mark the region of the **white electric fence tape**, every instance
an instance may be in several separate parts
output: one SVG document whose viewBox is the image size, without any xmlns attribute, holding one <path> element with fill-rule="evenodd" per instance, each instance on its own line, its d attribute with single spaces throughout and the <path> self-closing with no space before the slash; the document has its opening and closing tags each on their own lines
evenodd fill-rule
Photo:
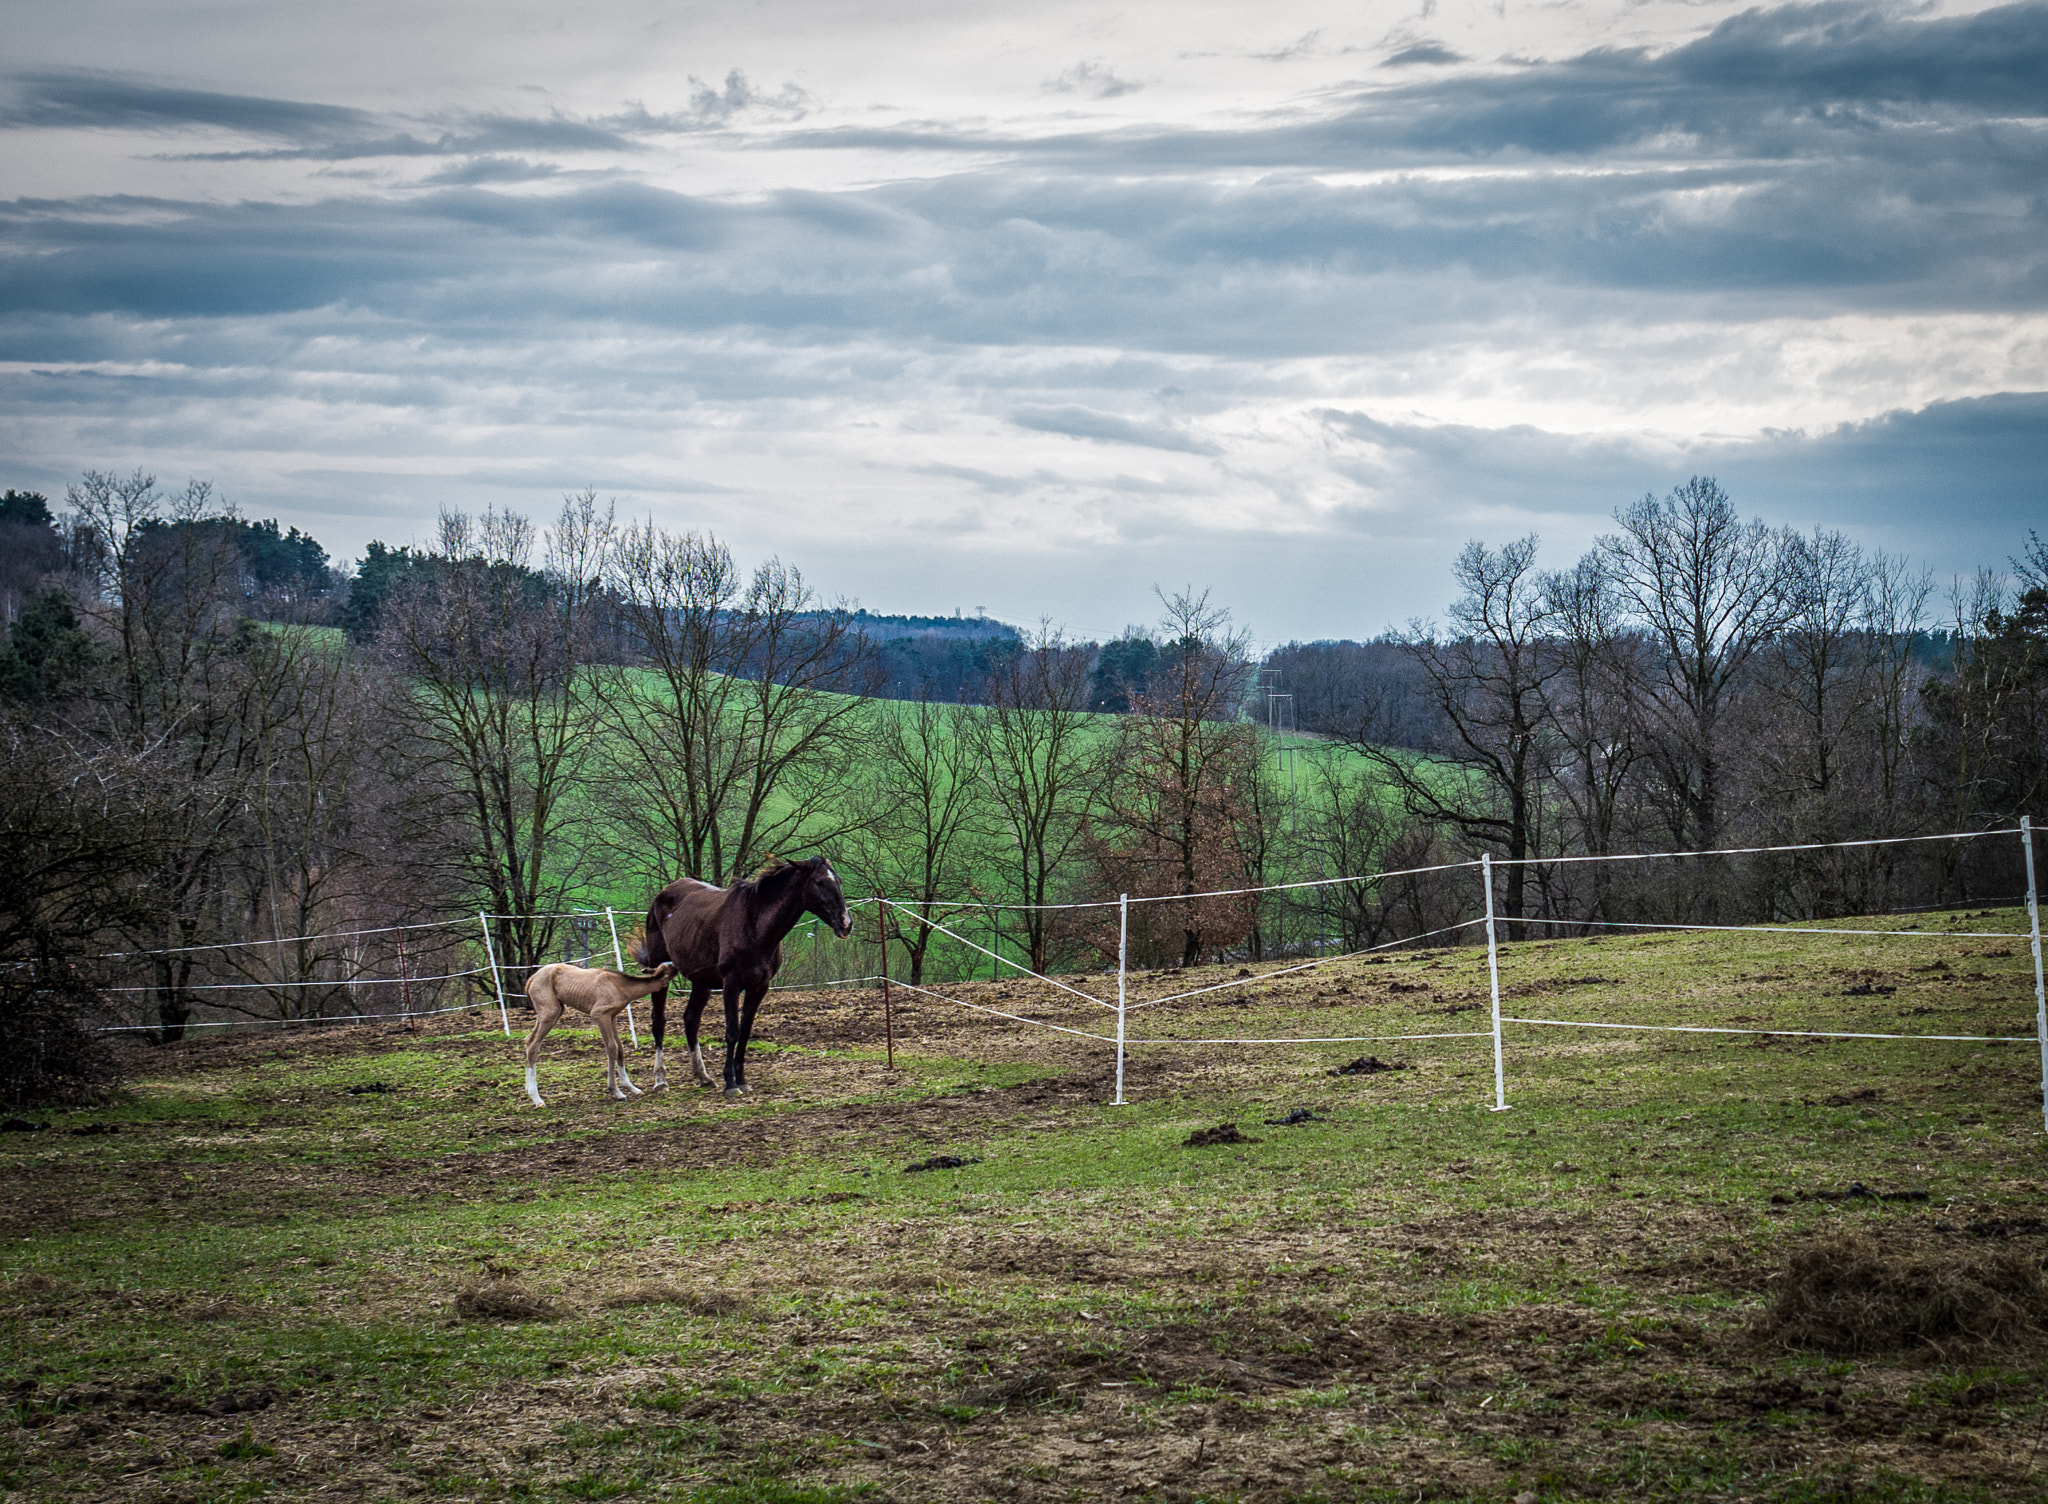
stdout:
<svg viewBox="0 0 2048 1504">
<path fill-rule="evenodd" d="M 1529 1025 L 1618 1030 L 1795 1037 L 1930 1041 L 1941 1042 L 2034 1043 L 2033 1036 L 1976 1036 L 1909 1034 L 1796 1029 L 1765 1029 L 1711 1026 L 1683 1026 L 1575 1020 L 1560 1020 L 1503 1016 L 1503 1022 Z"/>
<path fill-rule="evenodd" d="M 1232 980 L 1206 987 L 1193 989 L 1131 1004 L 1132 1011 L 1232 988 L 1247 986 L 1310 969 L 1405 946 L 1412 946 L 1422 941 L 1484 924 L 1485 919 L 1474 919 L 1366 948 Z"/>
<path fill-rule="evenodd" d="M 1702 1034 L 2002 1044 L 2027 1043 L 2026 1036 L 1936 1035 L 1805 1029 L 1768 1029 L 1518 1017 L 1500 1013 L 1496 932 L 1500 924 L 1680 932 L 1704 932 L 1987 941 L 2021 939 L 2007 932 L 1902 930 L 1813 925 L 1717 925 L 1498 915 L 1492 906 L 1492 867 L 1643 861 L 1818 851 L 1937 841 L 1962 841 L 2018 833 L 2027 840 L 2028 916 L 2033 939 L 2044 1084 L 2048 1084 L 2048 996 L 2040 980 L 2039 925 L 2030 821 L 2016 828 L 1917 836 L 1687 851 L 1501 859 L 1491 857 L 1372 874 L 1223 890 L 1047 905 L 981 903 L 955 906 L 960 912 L 1067 911 L 1118 907 L 1127 915 L 1130 904 L 1184 902 L 1386 881 L 1477 867 L 1486 875 L 1487 915 L 1373 946 L 1136 1002 L 1126 1002 L 1124 989 L 1129 972 L 1126 945 L 1118 946 L 1118 1000 L 1112 1003 L 1037 971 L 920 914 L 917 907 L 878 897 L 847 901 L 849 910 L 870 903 L 888 905 L 933 931 L 1019 974 L 1118 1015 L 1118 1034 L 1105 1035 L 958 998 L 926 986 L 896 981 L 894 986 L 967 1010 L 1112 1046 L 1117 1053 L 1117 1103 L 1122 1103 L 1123 1053 L 1132 1047 L 1317 1045 L 1492 1038 L 1494 1045 L 1497 1106 L 1506 1107 L 1500 1025 Z M 1244 987 L 1483 926 L 1488 929 L 1495 1026 L 1483 1031 L 1295 1037 L 1126 1036 L 1125 1013 Z M 408 984 L 491 976 L 506 1034 L 511 1034 L 503 975 L 490 934 L 490 921 L 608 920 L 615 958 L 624 969 L 612 909 L 536 915 L 477 915 L 486 954 L 485 966 L 435 975 L 302 981 L 201 983 L 180 990 L 191 992 Z M 97 960 L 126 959 L 463 927 L 463 919 L 194 946 L 108 953 Z M 191 1022 L 187 1030 L 374 1022 L 477 1010 L 475 1003 L 401 1013 Z M 881 973 L 809 984 L 789 983 L 772 990 L 801 991 L 866 984 L 884 979 Z M 162 1025 L 129 1025 L 99 1032 L 156 1032 Z M 124 985 L 108 991 L 145 994 L 158 988 Z"/>
</svg>

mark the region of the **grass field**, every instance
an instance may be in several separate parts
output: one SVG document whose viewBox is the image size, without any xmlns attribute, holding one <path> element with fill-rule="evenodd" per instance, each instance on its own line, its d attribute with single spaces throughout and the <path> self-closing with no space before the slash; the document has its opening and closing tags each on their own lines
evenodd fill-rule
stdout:
<svg viewBox="0 0 2048 1504">
<path fill-rule="evenodd" d="M 1229 1048 L 1147 1046 L 1132 1055 L 1129 1107 L 1110 1107 L 1107 1050 L 929 1001 L 897 999 L 897 1070 L 883 1068 L 879 998 L 866 991 L 773 997 L 750 1059 L 757 1095 L 737 1105 L 693 1087 L 609 1102 L 593 1032 L 556 1031 L 541 1068 L 548 1109 L 525 1105 L 515 1044 L 469 1016 L 419 1036 L 367 1029 L 212 1041 L 144 1054 L 121 1100 L 0 1137 L 0 1348 L 11 1409 L 0 1432 L 0 1496 L 11 1501 L 304 1499 L 1089 1500 L 1539 1499 L 2036 1500 L 2048 1491 L 2048 1399 L 2038 1330 L 1833 1352 L 1793 1345 L 1771 1316 L 1788 1257 L 1853 1231 L 1873 1256 L 1942 1271 L 2033 1270 L 2048 1247 L 2048 1167 L 2033 1047 L 1509 1029 L 1509 1113 L 1494 1113 L 1484 1040 Z M 1926 918 L 1938 941 L 1673 934 L 1509 946 L 1502 957 L 1510 1008 L 1565 1018 L 2031 1035 L 2032 969 L 2011 911 Z M 1484 1027 L 1485 952 L 1471 947 L 1344 963 L 1144 1014 L 1148 1032 L 1235 1035 L 1417 1033 Z M 1034 983 L 976 984 L 959 995 L 1090 1029 L 1107 1015 Z M 1235 974 L 1139 977 L 1139 997 Z M 1249 1142 L 1188 1148 L 1191 1133 L 1230 1122 Z M 1367 1051 L 1401 1070 L 1333 1075 Z M 906 1174 L 936 1154 L 973 1162 Z"/>
</svg>

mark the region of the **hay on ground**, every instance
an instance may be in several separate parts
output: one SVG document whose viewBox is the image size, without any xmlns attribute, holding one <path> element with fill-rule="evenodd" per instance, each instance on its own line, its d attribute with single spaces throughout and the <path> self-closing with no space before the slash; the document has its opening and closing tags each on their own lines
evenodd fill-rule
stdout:
<svg viewBox="0 0 2048 1504">
<path fill-rule="evenodd" d="M 717 1317 L 738 1315 L 751 1309 L 742 1297 L 720 1289 L 693 1290 L 664 1281 L 655 1280 L 639 1282 L 604 1297 L 600 1303 L 606 1308 L 619 1309 L 657 1305 L 677 1306 L 696 1316 Z"/>
<path fill-rule="evenodd" d="M 1812 1244 L 1793 1253 L 1777 1282 L 1776 1300 L 1758 1325 L 1758 1335 L 1778 1345 L 1841 1354 L 1869 1353 L 1923 1344 L 2008 1344 L 2039 1336 L 2048 1326 L 2048 1282 L 2034 1257 L 2008 1250 L 1976 1251 L 1962 1255 L 1890 1255 L 1865 1234 L 1847 1234 Z"/>
<path fill-rule="evenodd" d="M 512 1321 L 553 1321 L 566 1313 L 554 1303 L 526 1292 L 506 1280 L 464 1289 L 455 1296 L 454 1308 L 457 1315 L 469 1319 Z"/>
<path fill-rule="evenodd" d="M 692 1292 L 665 1281 L 642 1281 L 606 1296 L 601 1303 L 604 1307 L 614 1309 L 654 1305 L 692 1306 L 697 1298 Z"/>
</svg>

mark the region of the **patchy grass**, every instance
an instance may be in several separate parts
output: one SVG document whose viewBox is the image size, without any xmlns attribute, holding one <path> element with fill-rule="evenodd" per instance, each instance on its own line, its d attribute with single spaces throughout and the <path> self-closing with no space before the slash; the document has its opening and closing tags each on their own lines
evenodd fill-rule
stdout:
<svg viewBox="0 0 2048 1504">
<path fill-rule="evenodd" d="M 524 1105 L 516 1045 L 468 1020 L 419 1036 L 369 1031 L 198 1044 L 151 1055 L 123 1101 L 0 1140 L 10 1195 L 0 1202 L 0 1496 L 123 1500 L 493 1498 L 772 1501 L 1035 1499 L 2037 1499 L 2048 1416 L 2034 1301 L 2048 1229 L 2035 1052 L 2022 1047 L 1508 1028 L 1509 1112 L 1495 1114 L 1486 1039 L 1133 1049 L 1122 1107 L 1113 1107 L 1108 1050 L 920 999 L 898 999 L 898 1070 L 884 1070 L 876 997 L 776 995 L 743 1104 L 687 1087 L 618 1105 L 605 1098 L 595 1034 L 558 1029 L 541 1068 L 550 1108 Z M 2030 1033 L 2031 973 L 2008 914 L 1932 917 L 1941 940 L 1670 935 L 1516 944 L 1502 953 L 1508 1012 L 1527 1017 L 1939 1033 Z M 1133 1014 L 1138 1037 L 1391 1036 L 1485 1028 L 1484 953 L 1458 948 L 1331 966 Z M 1879 1345 L 1806 1340 L 1770 1313 L 1817 1319 L 1838 1287 L 1953 1296 L 1987 1274 L 2020 1302 L 1997 1321 L 1909 1321 Z M 1093 1031 L 1109 1014 L 1040 985 L 978 983 L 958 995 Z M 1236 973 L 1138 977 L 1138 1000 Z M 1368 1048 L 1403 1070 L 1335 1075 Z M 1248 1127 L 1242 1142 L 1186 1143 L 1222 1122 Z"/>
</svg>

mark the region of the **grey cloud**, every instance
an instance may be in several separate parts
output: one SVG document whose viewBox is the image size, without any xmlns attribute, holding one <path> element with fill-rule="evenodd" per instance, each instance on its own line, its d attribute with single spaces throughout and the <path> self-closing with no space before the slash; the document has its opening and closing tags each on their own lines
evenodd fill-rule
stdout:
<svg viewBox="0 0 2048 1504">
<path fill-rule="evenodd" d="M 1943 402 L 1815 432 L 1789 431 L 1740 440 L 1706 438 L 1684 443 L 1570 435 L 1524 426 L 1499 429 L 1397 422 L 1350 410 L 1323 414 L 1334 433 L 1372 445 L 1375 455 L 1340 457 L 1336 466 L 1375 496 L 1412 506 L 1434 496 L 1452 518 L 1511 517 L 1554 533 L 1565 547 L 1603 528 L 1613 509 L 1648 491 L 1661 492 L 1692 474 L 1714 474 L 1744 511 L 1781 525 L 1838 527 L 1863 541 L 1915 554 L 1943 573 L 1967 571 L 2017 552 L 2029 527 L 2039 527 L 2048 461 L 2048 393 L 2026 392 Z M 1367 530 L 1385 526 L 1382 513 L 1362 506 L 1351 513 L 1352 525 Z"/>
<path fill-rule="evenodd" d="M 807 113 L 813 104 L 807 92 L 791 81 L 771 96 L 758 90 L 740 69 L 732 69 L 721 87 L 715 88 L 692 76 L 689 114 L 682 116 L 650 117 L 650 122 L 657 120 L 667 129 L 698 129 L 723 125 L 748 114 L 780 119 L 797 119 Z"/>
<path fill-rule="evenodd" d="M 971 467 L 939 463 L 910 466 L 910 473 L 964 481 L 986 494 L 1012 496 L 1065 487 L 1068 483 L 1065 478 L 1041 468 L 1026 474 L 1006 475 Z"/>
<path fill-rule="evenodd" d="M 1020 408 L 1010 414 L 1010 421 L 1019 427 L 1106 443 L 1129 445 L 1208 456 L 1217 452 L 1216 447 L 1170 424 L 1141 422 L 1079 406 L 1061 406 L 1040 408 Z"/>
<path fill-rule="evenodd" d="M 1445 65 L 1464 61 L 1462 55 L 1438 43 L 1425 41 L 1415 43 L 1405 47 L 1382 60 L 1381 67 L 1401 67 L 1421 64 L 1430 65 Z"/>
<path fill-rule="evenodd" d="M 537 181 L 559 176 L 563 170 L 554 164 L 500 156 L 481 156 L 441 168 L 421 180 L 428 185 L 471 185 L 488 183 Z"/>
<path fill-rule="evenodd" d="M 211 127 L 295 140 L 363 133 L 376 127 L 376 117 L 363 110 L 304 102 L 172 87 L 115 74 L 80 71 L 17 74 L 7 79 L 7 96 L 0 104 L 0 126 L 31 127 L 176 129 Z"/>
<path fill-rule="evenodd" d="M 1099 60 L 1084 60 L 1073 65 L 1043 85 L 1047 92 L 1080 94 L 1091 98 L 1106 99 L 1137 92 L 1144 86 L 1119 77 L 1111 66 Z"/>
<path fill-rule="evenodd" d="M 0 127 L 123 128 L 169 133 L 202 128 L 223 129 L 280 143 L 261 147 L 178 154 L 184 160 L 213 161 L 301 160 L 330 161 L 529 152 L 591 152 L 636 153 L 645 149 L 644 137 L 723 129 L 743 118 L 779 122 L 799 120 L 812 106 L 808 94 L 793 82 L 767 94 L 734 69 L 719 88 L 692 77 L 687 109 L 657 114 L 638 104 L 606 117 L 461 112 L 423 120 L 325 104 L 181 88 L 121 75 L 83 71 L 31 73 L 10 76 L 0 100 Z"/>
</svg>

